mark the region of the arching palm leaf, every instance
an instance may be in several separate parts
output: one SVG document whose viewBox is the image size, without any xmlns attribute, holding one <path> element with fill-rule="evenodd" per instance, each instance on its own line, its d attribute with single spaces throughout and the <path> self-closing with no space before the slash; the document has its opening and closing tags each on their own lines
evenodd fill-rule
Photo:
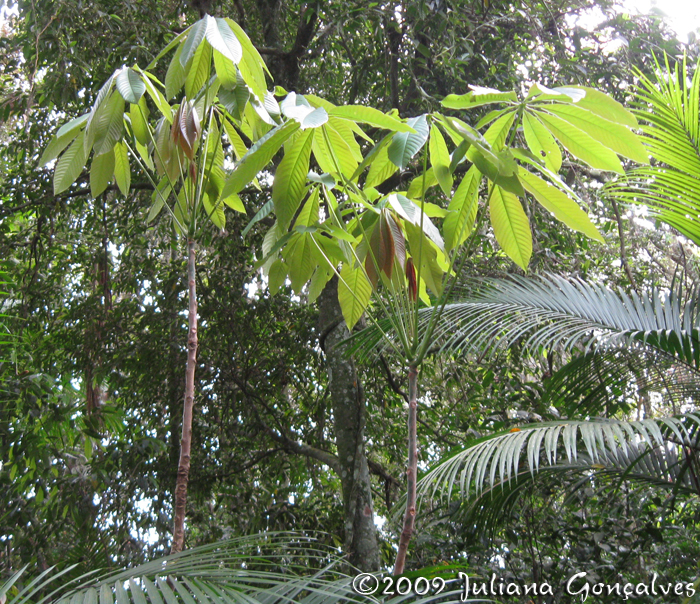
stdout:
<svg viewBox="0 0 700 604">
<path fill-rule="evenodd" d="M 641 350 L 630 350 L 620 348 L 604 351 L 594 351 L 575 357 L 554 373 L 545 383 L 540 403 L 545 408 L 551 406 L 563 411 L 567 417 L 580 417 L 602 415 L 609 417 L 628 412 L 635 406 L 639 406 L 644 398 L 650 400 L 654 394 L 660 395 L 663 401 L 668 403 L 674 414 L 679 413 L 688 401 L 700 399 L 700 377 L 697 372 L 684 364 L 676 363 L 672 357 L 657 353 L 651 346 Z"/>
<path fill-rule="evenodd" d="M 554 275 L 543 278 L 516 277 L 483 281 L 469 291 L 462 301 L 446 305 L 438 320 L 434 336 L 435 349 L 439 351 L 457 350 L 477 352 L 494 351 L 521 340 L 528 349 L 535 350 L 539 347 L 571 349 L 577 346 L 610 348 L 623 345 L 628 349 L 638 346 L 647 346 L 671 356 L 695 369 L 700 368 L 700 341 L 698 337 L 700 324 L 700 308 L 696 295 L 683 305 L 680 292 L 673 292 L 664 299 L 658 290 L 645 295 L 628 294 L 577 280 L 568 280 Z M 424 309 L 420 321 L 422 326 L 427 324 L 434 309 Z"/>
<path fill-rule="evenodd" d="M 336 548 L 322 545 L 313 538 L 290 533 L 275 533 L 233 539 L 191 549 L 147 563 L 129 570 L 102 575 L 94 569 L 66 583 L 63 578 L 73 570 L 74 566 L 58 571 L 52 567 L 24 584 L 26 566 L 0 586 L 0 601 L 4 604 L 200 604 L 327 604 L 350 602 L 393 604 L 430 604 L 462 593 L 456 580 L 448 580 L 442 592 L 431 589 L 426 595 L 419 597 L 412 593 L 388 597 L 358 594 L 353 587 L 353 576 L 338 570 L 346 564 Z"/>
<path fill-rule="evenodd" d="M 638 72 L 640 83 L 636 88 L 635 95 L 639 108 L 635 113 L 642 122 L 643 140 L 656 165 L 633 170 L 625 177 L 607 185 L 605 189 L 606 193 L 623 202 L 646 205 L 661 220 L 672 226 L 700 246 L 700 69 L 696 69 L 690 87 L 686 61 L 677 64 L 672 71 L 666 58 L 666 74 L 659 68 L 655 82 Z"/>
<path fill-rule="evenodd" d="M 492 507 L 487 498 L 495 494 L 499 503 L 489 511 L 500 513 L 514 504 L 521 491 L 537 473 L 595 472 L 628 480 L 641 481 L 674 489 L 679 492 L 700 496 L 700 439 L 700 415 L 689 414 L 668 418 L 633 422 L 602 420 L 588 422 L 572 421 L 538 424 L 483 439 L 438 465 L 419 482 L 419 492 L 423 498 L 450 497 L 454 491 L 468 501 L 472 513 Z"/>
</svg>

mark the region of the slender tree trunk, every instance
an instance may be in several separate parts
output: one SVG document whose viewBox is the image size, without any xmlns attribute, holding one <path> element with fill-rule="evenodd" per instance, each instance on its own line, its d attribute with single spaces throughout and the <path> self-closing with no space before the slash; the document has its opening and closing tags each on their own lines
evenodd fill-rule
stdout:
<svg viewBox="0 0 700 604">
<path fill-rule="evenodd" d="M 416 510 L 417 453 L 417 393 L 418 371 L 417 367 L 409 366 L 409 397 L 408 420 L 408 455 L 407 482 L 407 501 L 397 555 L 395 560 L 394 575 L 401 575 L 404 571 L 407 551 L 414 529 Z"/>
<path fill-rule="evenodd" d="M 173 539 L 170 553 L 176 553 L 183 550 L 185 533 L 184 526 L 190 462 L 193 411 L 194 403 L 194 386 L 195 368 L 198 342 L 197 333 L 197 307 L 195 265 L 195 244 L 194 240 L 188 240 L 188 295 L 189 299 L 188 320 L 188 355 L 187 360 L 180 454 L 174 498 Z"/>
<path fill-rule="evenodd" d="M 334 277 L 326 286 L 319 298 L 321 343 L 325 351 L 332 407 L 344 507 L 344 547 L 350 564 L 366 572 L 380 570 L 380 557 L 373 511 L 370 475 L 364 447 L 365 405 L 362 389 L 353 360 L 347 356 L 340 345 L 349 335 L 337 297 L 337 278 Z"/>
</svg>

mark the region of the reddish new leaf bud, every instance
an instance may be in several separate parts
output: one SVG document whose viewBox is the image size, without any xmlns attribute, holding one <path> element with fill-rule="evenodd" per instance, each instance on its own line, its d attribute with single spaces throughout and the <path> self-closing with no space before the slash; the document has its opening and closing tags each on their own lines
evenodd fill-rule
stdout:
<svg viewBox="0 0 700 604">
<path fill-rule="evenodd" d="M 417 278 L 413 260 L 412 258 L 408 258 L 406 262 L 405 269 L 406 276 L 408 281 L 408 291 L 409 297 L 411 301 L 416 301 L 417 297 Z"/>
</svg>

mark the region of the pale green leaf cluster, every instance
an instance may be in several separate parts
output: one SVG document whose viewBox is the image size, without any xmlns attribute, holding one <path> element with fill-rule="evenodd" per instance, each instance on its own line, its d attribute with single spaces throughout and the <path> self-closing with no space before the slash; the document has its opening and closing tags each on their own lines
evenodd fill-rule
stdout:
<svg viewBox="0 0 700 604">
<path fill-rule="evenodd" d="M 276 221 L 267 234 L 259 263 L 275 292 L 288 280 L 297 294 L 308 285 L 312 301 L 332 276 L 338 275 L 341 307 L 351 328 L 369 306 L 372 291 L 387 291 L 387 304 L 403 316 L 398 330 L 400 346 L 409 357 L 419 353 L 417 307 L 430 304 L 445 293 L 445 282 L 457 272 L 455 262 L 474 227 L 480 207 L 485 207 L 502 251 L 525 270 L 532 254 L 532 236 L 525 204 L 530 197 L 565 224 L 599 241 L 602 237 L 581 206 L 576 194 L 557 176 L 565 152 L 597 169 L 622 172 L 619 156 L 646 162 L 646 150 L 629 127 L 637 125 L 634 116 L 606 95 L 581 86 L 549 89 L 535 83 L 523 100 L 514 93 L 475 87 L 465 95 L 449 95 L 442 104 L 449 110 L 464 110 L 497 104 L 475 127 L 461 116 L 433 113 L 405 119 L 361 105 L 337 106 L 315 95 L 286 94 L 279 102 L 267 89 L 264 63 L 242 30 L 231 20 L 206 16 L 174 39 L 156 59 L 172 54 L 164 83 L 137 67 L 120 69 L 102 87 L 90 112 L 60 129 L 41 161 L 57 159 L 55 192 L 65 191 L 79 176 L 92 152 L 90 183 L 92 195 L 102 194 L 113 181 L 125 196 L 129 193 L 134 162 L 151 180 L 154 191 L 148 221 L 167 208 L 178 232 L 192 238 L 202 211 L 218 228 L 225 228 L 225 207 L 245 212 L 240 194 L 250 187 L 260 188 L 257 177 L 267 169 L 274 173 L 271 195 L 246 230 L 274 209 Z M 396 172 L 415 174 L 406 190 L 394 190 L 386 184 Z"/>
</svg>

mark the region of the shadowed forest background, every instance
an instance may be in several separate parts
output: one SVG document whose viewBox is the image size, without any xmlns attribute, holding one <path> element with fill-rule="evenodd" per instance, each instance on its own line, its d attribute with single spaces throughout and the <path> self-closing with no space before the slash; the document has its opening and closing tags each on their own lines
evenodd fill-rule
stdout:
<svg viewBox="0 0 700 604">
<path fill-rule="evenodd" d="M 655 82 L 667 56 L 671 69 L 686 54 L 690 82 L 700 53 L 694 37 L 682 44 L 658 16 L 633 15 L 611 2 L 418 0 L 405 3 L 249 1 L 194 3 L 159 1 L 92 2 L 34 0 L 6 13 L 0 53 L 0 313 L 0 577 L 4 580 L 25 565 L 38 571 L 78 564 L 68 578 L 90 569 L 117 570 L 169 554 L 172 538 L 173 494 L 177 475 L 187 355 L 187 251 L 164 213 L 149 222 L 153 185 L 132 166 L 128 197 L 114 181 L 93 197 L 87 171 L 68 190 L 54 194 L 53 165 L 39 166 L 40 157 L 61 124 L 84 113 L 116 67 L 149 64 L 165 45 L 206 13 L 234 19 L 246 32 L 270 69 L 269 90 L 316 95 L 338 105 L 362 104 L 410 118 L 437 109 L 448 93 L 465 94 L 471 85 L 523 92 L 532 81 L 551 87 L 570 84 L 600 89 L 629 108 L 645 109 L 631 94 L 643 74 Z M 271 178 L 260 177 L 261 188 L 239 191 L 246 213 L 227 211 L 224 229 L 209 222 L 199 233 L 197 274 L 199 337 L 185 544 L 186 549 L 228 538 L 291 530 L 315 536 L 324 545 L 340 548 L 351 564 L 367 571 L 391 568 L 405 502 L 407 376 L 401 361 L 387 352 L 352 357 L 337 345 L 348 336 L 333 280 L 310 302 L 308 287 L 295 292 L 291 280 L 276 283 L 274 295 L 258 267 L 269 215 L 244 230 L 271 196 Z M 448 564 L 489 578 L 493 572 L 521 583 L 546 582 L 556 585 L 578 570 L 607 582 L 640 582 L 657 572 L 660 582 L 693 581 L 700 561 L 697 425 L 683 451 L 688 461 L 675 489 L 665 467 L 639 478 L 631 468 L 594 477 L 595 464 L 533 480 L 507 500 L 487 496 L 474 507 L 456 485 L 451 498 L 423 499 L 406 563 L 409 571 Z M 421 365 L 418 422 L 419 475 L 481 438 L 537 422 L 599 418 L 637 420 L 695 412 L 698 356 L 660 338 L 651 342 L 662 354 L 594 353 L 582 343 L 531 346 L 514 336 L 504 345 L 477 353 L 443 348 Z M 560 176 L 581 199 L 604 244 L 567 228 L 539 205 L 526 207 L 534 243 L 527 273 L 510 260 L 497 243 L 482 199 L 462 267 L 464 279 L 557 275 L 628 292 L 675 291 L 690 306 L 698 296 L 698 240 L 670 220 L 602 191 L 615 175 L 583 166 L 565 153 Z M 406 188 L 422 167 L 415 161 L 376 186 L 380 193 Z M 696 157 L 680 159 L 700 163 L 698 125 L 688 124 Z M 151 71 L 165 82 L 167 59 Z M 435 187 L 425 199 L 446 207 Z M 676 352 L 686 365 L 670 371 Z M 697 350 L 697 324 L 689 337 Z M 474 125 L 489 109 L 474 113 Z M 659 601 L 643 595 L 632 602 Z"/>
</svg>

